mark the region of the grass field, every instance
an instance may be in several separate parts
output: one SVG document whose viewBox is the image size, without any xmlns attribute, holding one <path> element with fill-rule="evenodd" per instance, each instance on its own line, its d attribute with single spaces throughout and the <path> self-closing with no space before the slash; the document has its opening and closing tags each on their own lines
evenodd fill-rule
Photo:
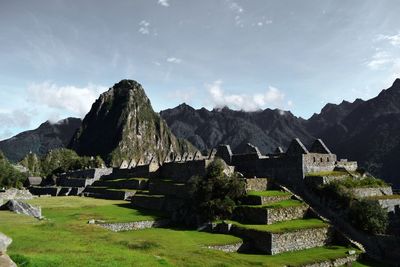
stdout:
<svg viewBox="0 0 400 267">
<path fill-rule="evenodd" d="M 108 221 L 122 221 L 145 220 L 158 218 L 163 215 L 128 208 L 127 202 L 76 197 L 58 197 L 56 198 L 40 198 L 29 201 L 35 205 L 40 205 L 46 220 L 40 221 L 30 217 L 16 214 L 6 211 L 0 211 L 0 231 L 13 238 L 13 242 L 8 251 L 12 258 L 22 266 L 191 266 L 281 266 L 285 265 L 298 266 L 307 263 L 345 256 L 349 248 L 341 247 L 326 247 L 288 253 L 272 256 L 229 253 L 208 249 L 206 246 L 232 244 L 240 242 L 239 238 L 233 236 L 178 229 L 148 229 L 144 230 L 114 233 L 94 225 L 86 224 L 89 219 L 100 219 Z"/>
<path fill-rule="evenodd" d="M 287 200 L 285 200 L 272 203 L 268 204 L 260 205 L 242 205 L 245 207 L 249 207 L 267 209 L 276 209 L 290 207 L 303 206 L 305 205 L 304 202 L 298 201 L 300 200 L 289 199 Z"/>
</svg>

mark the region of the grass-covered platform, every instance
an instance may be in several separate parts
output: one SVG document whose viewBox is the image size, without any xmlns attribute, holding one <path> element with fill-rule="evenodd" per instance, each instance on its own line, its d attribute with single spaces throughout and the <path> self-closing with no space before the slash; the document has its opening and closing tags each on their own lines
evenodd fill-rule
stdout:
<svg viewBox="0 0 400 267">
<path fill-rule="evenodd" d="M 58 197 L 56 198 L 40 198 L 28 201 L 32 204 L 41 206 L 46 220 L 40 221 L 30 217 L 6 211 L 0 211 L 0 231 L 11 237 L 13 242 L 8 251 L 14 260 L 22 266 L 281 266 L 285 265 L 298 266 L 314 262 L 345 257 L 349 249 L 345 247 L 323 247 L 271 256 L 229 253 L 206 248 L 212 246 L 235 244 L 241 241 L 238 237 L 187 230 L 159 228 L 115 233 L 91 224 L 87 224 L 88 219 L 95 219 L 116 222 L 148 220 L 162 218 L 162 214 L 131 209 L 128 202 L 77 197 Z M 314 226 L 322 224 L 315 221 L 308 221 Z"/>
</svg>

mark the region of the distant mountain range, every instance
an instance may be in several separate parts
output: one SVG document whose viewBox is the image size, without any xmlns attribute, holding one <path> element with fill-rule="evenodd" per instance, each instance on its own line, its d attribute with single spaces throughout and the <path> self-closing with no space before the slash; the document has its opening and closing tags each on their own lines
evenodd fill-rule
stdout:
<svg viewBox="0 0 400 267">
<path fill-rule="evenodd" d="M 180 105 L 172 109 L 164 110 L 160 114 L 176 137 L 185 139 L 204 152 L 220 144 L 230 144 L 234 151 L 240 152 L 246 143 L 250 142 L 259 148 L 262 153 L 272 152 L 278 146 L 285 148 L 294 137 L 298 137 L 306 144 L 310 143 L 315 137 L 322 138 L 332 151 L 340 157 L 358 161 L 362 167 L 392 183 L 400 189 L 400 182 L 396 166 L 400 166 L 400 82 L 398 78 L 389 89 L 384 90 L 375 98 L 365 101 L 358 99 L 353 102 L 344 101 L 339 104 L 327 104 L 319 114 L 315 114 L 307 120 L 295 116 L 288 111 L 266 109 L 254 112 L 236 111 L 226 108 L 209 110 L 205 109 L 195 109 L 185 104 Z M 80 125 L 80 119 L 69 119 L 76 123 L 67 123 L 63 126 L 58 126 L 47 123 L 42 124 L 38 129 L 22 133 L 10 139 L 0 142 L 0 149 L 12 160 L 18 160 L 30 151 L 40 154 L 44 154 L 50 149 L 66 145 Z M 122 125 L 117 117 L 131 111 L 133 107 L 141 103 L 137 103 L 125 108 L 123 113 L 113 115 L 113 124 L 107 122 L 97 115 L 105 110 L 99 107 L 87 115 L 86 121 L 72 143 L 72 147 L 86 154 L 101 153 L 101 146 L 105 145 L 104 133 L 113 133 L 117 135 L 133 133 L 137 130 L 133 126 L 125 127 L 128 122 L 133 123 L 129 116 L 122 120 Z M 120 146 L 124 147 L 131 139 L 119 142 Z M 85 140 L 82 145 L 77 146 L 77 140 Z M 162 120 L 156 125 L 164 125 Z M 105 107 L 115 102 L 111 101 Z M 82 134 L 84 128 L 86 133 Z"/>
<path fill-rule="evenodd" d="M 19 161 L 27 154 L 30 152 L 40 155 L 45 155 L 49 150 L 64 147 L 68 145 L 73 135 L 80 126 L 82 121 L 77 118 L 68 118 L 54 123 L 47 121 L 42 124 L 36 129 L 23 132 L 7 140 L 0 141 L 0 149 L 6 156 L 10 160 L 14 162 Z"/>
</svg>

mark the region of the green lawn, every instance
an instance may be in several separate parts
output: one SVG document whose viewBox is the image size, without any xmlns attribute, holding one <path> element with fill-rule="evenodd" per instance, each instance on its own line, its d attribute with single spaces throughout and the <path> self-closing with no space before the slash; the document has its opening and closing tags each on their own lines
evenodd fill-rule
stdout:
<svg viewBox="0 0 400 267">
<path fill-rule="evenodd" d="M 48 218 L 42 221 L 26 216 L 6 211 L 0 211 L 0 231 L 13 238 L 13 243 L 9 248 L 8 253 L 22 266 L 159 266 L 281 266 L 285 265 L 298 266 L 318 261 L 343 257 L 349 249 L 344 247 L 326 247 L 288 253 L 272 256 L 229 253 L 208 249 L 206 246 L 232 244 L 242 241 L 238 238 L 229 235 L 213 234 L 195 231 L 174 229 L 151 229 L 114 233 L 95 225 L 87 224 L 87 220 L 92 218 L 116 221 L 125 221 L 154 218 L 159 216 L 127 208 L 127 202 L 77 197 L 58 197 L 56 198 L 40 198 L 29 201 L 30 203 L 42 206 L 43 214 Z M 25 260 L 31 264 L 21 264 Z"/>
<path fill-rule="evenodd" d="M 297 219 L 288 221 L 280 222 L 269 225 L 260 225 L 242 224 L 235 221 L 224 221 L 235 225 L 244 228 L 262 231 L 264 232 L 279 233 L 287 232 L 291 232 L 303 229 L 318 228 L 327 227 L 328 224 L 319 219 Z"/>
<path fill-rule="evenodd" d="M 273 203 L 261 205 L 244 205 L 242 206 L 249 207 L 260 208 L 267 209 L 271 209 L 282 208 L 291 207 L 302 206 L 307 205 L 303 202 L 298 200 L 291 199 L 286 200 L 280 201 Z"/>
<path fill-rule="evenodd" d="M 254 196 L 264 196 L 268 197 L 279 196 L 290 196 L 291 194 L 287 192 L 283 191 L 275 190 L 269 190 L 267 191 L 251 191 L 247 192 L 247 195 Z"/>
</svg>

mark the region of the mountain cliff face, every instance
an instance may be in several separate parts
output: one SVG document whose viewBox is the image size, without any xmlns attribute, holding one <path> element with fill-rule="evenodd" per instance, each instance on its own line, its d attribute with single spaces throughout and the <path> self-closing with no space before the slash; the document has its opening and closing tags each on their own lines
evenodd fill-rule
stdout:
<svg viewBox="0 0 400 267">
<path fill-rule="evenodd" d="M 9 139 L 0 141 L 0 149 L 6 156 L 10 160 L 14 162 L 22 160 L 23 157 L 30 152 L 32 152 L 38 155 L 45 155 L 49 150 L 64 147 L 68 145 L 74 134 L 81 124 L 81 119 L 75 118 L 67 118 L 56 123 L 52 123 L 48 121 L 40 125 L 37 129 L 23 132 Z"/>
<path fill-rule="evenodd" d="M 75 135 L 70 144 L 70 148 L 76 150 L 78 154 L 83 155 L 92 156 L 99 155 L 117 167 L 123 160 L 148 161 L 155 156 L 161 162 L 169 152 L 179 153 L 189 150 L 193 150 L 193 147 L 186 141 L 179 140 L 173 135 L 164 121 L 157 113 L 153 111 L 150 101 L 147 97 L 141 85 L 135 81 L 131 80 L 122 80 L 100 96 L 93 105 L 90 111 L 85 117 L 80 128 Z"/>
<path fill-rule="evenodd" d="M 161 112 L 161 116 L 165 119 L 172 131 L 178 137 L 186 139 L 201 150 L 205 151 L 215 147 L 220 144 L 229 144 L 234 152 L 240 152 L 242 148 L 249 142 L 258 147 L 262 153 L 270 153 L 279 146 L 287 146 L 294 137 L 298 137 L 307 143 L 311 141 L 312 137 L 307 131 L 304 125 L 305 120 L 295 117 L 292 113 L 284 111 L 267 109 L 261 111 L 253 112 L 235 111 L 228 108 L 209 110 L 203 108 L 196 110 L 185 104 L 183 104 L 175 108 L 166 110 Z"/>
<path fill-rule="evenodd" d="M 321 131 L 316 133 L 317 136 L 322 138 L 340 156 L 358 160 L 362 167 L 392 183 L 397 187 L 400 187 L 400 180 L 396 166 L 400 166 L 400 79 L 397 79 L 389 89 L 384 90 L 376 97 L 364 102 L 356 104 L 350 113 L 331 126 L 326 128 L 321 127 Z"/>
</svg>

